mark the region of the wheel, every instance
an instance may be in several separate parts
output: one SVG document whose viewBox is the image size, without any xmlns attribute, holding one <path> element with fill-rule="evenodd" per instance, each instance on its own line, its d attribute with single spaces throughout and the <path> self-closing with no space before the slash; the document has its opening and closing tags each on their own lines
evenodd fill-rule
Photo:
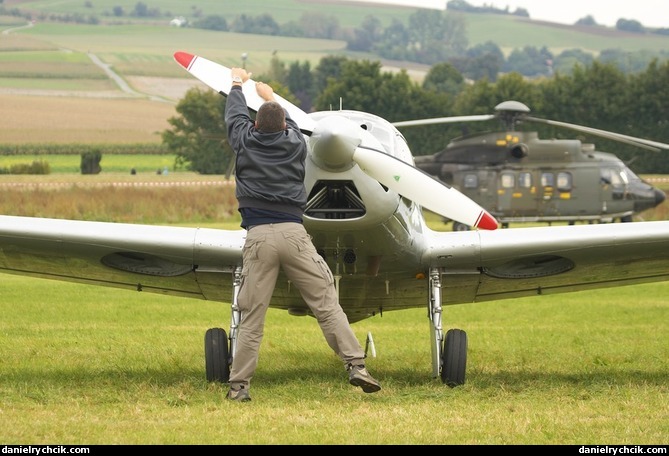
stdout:
<svg viewBox="0 0 669 456">
<path fill-rule="evenodd" d="M 461 385 L 465 383 L 467 348 L 467 336 L 465 331 L 458 329 L 451 329 L 447 331 L 442 354 L 442 363 L 441 376 L 442 382 L 452 388 Z"/>
<path fill-rule="evenodd" d="M 629 223 L 633 221 L 633 218 L 630 214 L 629 216 L 625 216 L 621 217 L 620 222 L 623 223 Z"/>
<path fill-rule="evenodd" d="M 206 375 L 207 381 L 212 382 L 216 381 L 226 384 L 229 380 L 230 367 L 228 357 L 229 352 L 228 347 L 228 339 L 225 330 L 218 328 L 210 328 L 205 335 L 205 355 Z"/>
</svg>

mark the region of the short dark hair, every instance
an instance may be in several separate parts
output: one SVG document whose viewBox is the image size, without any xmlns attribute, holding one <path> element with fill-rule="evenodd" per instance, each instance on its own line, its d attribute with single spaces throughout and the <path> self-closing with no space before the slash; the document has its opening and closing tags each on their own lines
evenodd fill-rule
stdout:
<svg viewBox="0 0 669 456">
<path fill-rule="evenodd" d="M 261 132 L 266 133 L 271 133 L 280 131 L 285 129 L 285 112 L 283 107 L 276 101 L 265 101 L 257 111 L 256 122 L 257 129 Z"/>
</svg>

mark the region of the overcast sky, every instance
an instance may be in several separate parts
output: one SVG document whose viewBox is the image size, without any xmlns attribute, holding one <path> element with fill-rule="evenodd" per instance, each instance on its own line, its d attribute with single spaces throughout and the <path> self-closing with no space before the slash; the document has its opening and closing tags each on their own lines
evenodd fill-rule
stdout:
<svg viewBox="0 0 669 456">
<path fill-rule="evenodd" d="M 598 24 L 613 27 L 618 19 L 638 20 L 643 26 L 657 28 L 661 27 L 669 28 L 669 0 L 520 0 L 516 1 L 498 0 L 466 0 L 470 5 L 475 6 L 491 5 L 499 9 L 504 9 L 508 6 L 511 12 L 520 7 L 528 11 L 531 19 L 542 20 L 567 24 L 573 24 L 578 20 L 589 15 L 593 17 Z M 373 2 L 393 4 L 403 4 L 420 7 L 444 10 L 448 0 L 349 0 L 369 3 Z"/>
</svg>

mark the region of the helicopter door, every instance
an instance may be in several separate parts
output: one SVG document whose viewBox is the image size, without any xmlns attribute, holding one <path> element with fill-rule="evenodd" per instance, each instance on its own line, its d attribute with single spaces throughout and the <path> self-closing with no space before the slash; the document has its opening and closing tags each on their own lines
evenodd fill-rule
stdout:
<svg viewBox="0 0 669 456">
<path fill-rule="evenodd" d="M 552 217 L 559 215 L 559 194 L 556 187 L 556 178 L 554 172 L 542 172 L 540 179 L 540 196 L 539 194 L 540 202 L 539 201 L 540 208 L 539 215 L 543 216 Z"/>
<path fill-rule="evenodd" d="M 499 211 L 503 213 L 505 217 L 517 218 L 536 214 L 538 208 L 537 206 L 536 187 L 532 173 L 525 171 L 518 172 L 508 171 L 504 171 L 500 175 L 497 204 Z"/>
</svg>

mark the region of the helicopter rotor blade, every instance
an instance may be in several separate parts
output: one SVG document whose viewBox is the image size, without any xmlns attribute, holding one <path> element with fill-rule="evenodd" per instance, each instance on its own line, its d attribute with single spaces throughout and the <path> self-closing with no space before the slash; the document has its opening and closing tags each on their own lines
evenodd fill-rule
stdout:
<svg viewBox="0 0 669 456">
<path fill-rule="evenodd" d="M 589 127 L 582 126 L 563 122 L 527 116 L 525 120 L 541 123 L 549 125 L 562 127 L 602 137 L 602 138 L 609 139 L 646 149 L 656 151 L 663 149 L 669 149 L 669 144 L 666 144 L 658 142 L 630 136 Z"/>
<path fill-rule="evenodd" d="M 393 122 L 392 125 L 396 127 L 403 127 L 423 125 L 447 123 L 465 122 L 484 121 L 496 118 L 496 115 L 472 115 L 470 116 L 464 116 L 446 117 L 422 119 L 407 121 Z"/>
</svg>

